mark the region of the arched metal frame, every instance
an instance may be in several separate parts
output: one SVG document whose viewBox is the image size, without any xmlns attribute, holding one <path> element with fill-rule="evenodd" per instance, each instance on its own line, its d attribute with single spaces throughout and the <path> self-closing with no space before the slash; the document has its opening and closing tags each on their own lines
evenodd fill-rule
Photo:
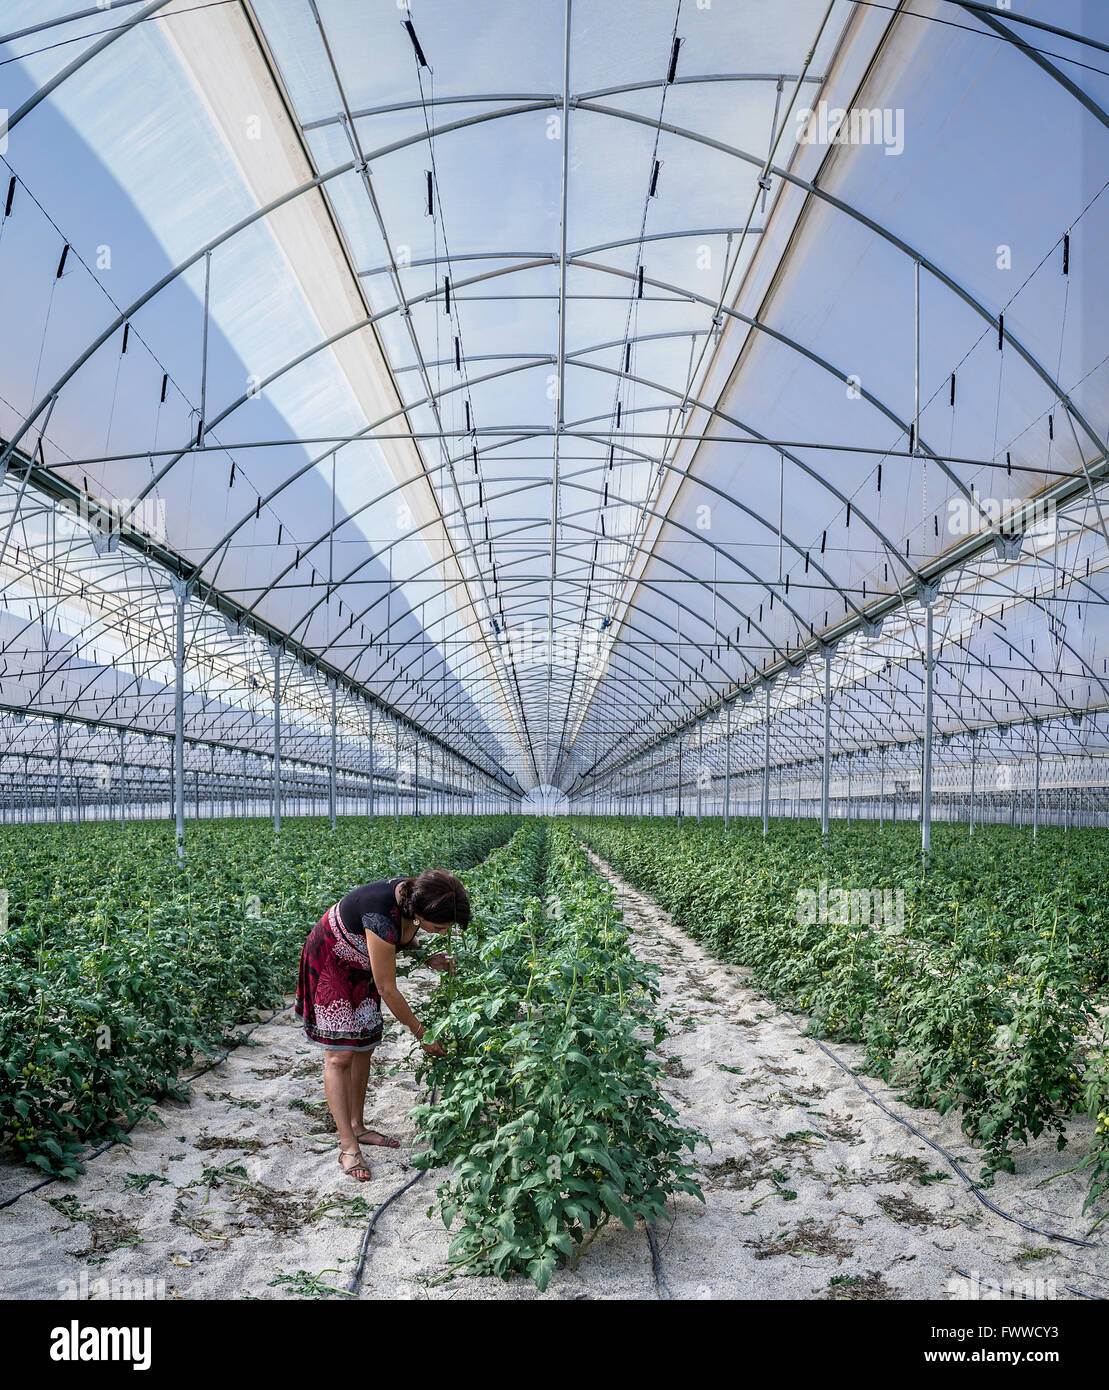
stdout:
<svg viewBox="0 0 1109 1390">
<path fill-rule="evenodd" d="M 304 193 L 316 190 L 325 191 L 325 186 L 332 180 L 350 172 L 358 172 L 365 178 L 368 163 L 418 143 L 462 130 L 466 127 L 547 108 L 560 107 L 566 112 L 573 110 L 588 111 L 611 119 L 638 122 L 642 124 L 655 126 L 660 130 L 684 140 L 692 141 L 715 149 L 747 163 L 761 168 L 764 162 L 760 157 L 739 149 L 725 145 L 705 135 L 631 112 L 600 105 L 598 99 L 624 92 L 662 86 L 660 82 L 643 82 L 572 96 L 567 89 L 561 97 L 542 94 L 537 96 L 505 97 L 476 94 L 468 94 L 463 96 L 436 98 L 434 104 L 457 104 L 467 102 L 496 102 L 509 101 L 517 104 L 504 108 L 482 112 L 476 116 L 453 121 L 427 131 L 395 142 L 367 154 L 359 148 L 359 159 L 319 175 L 260 209 L 219 235 L 183 262 L 137 300 L 75 360 L 71 366 L 37 404 L 22 426 L 9 443 L 3 454 L 5 463 L 13 457 L 15 449 L 34 424 L 58 397 L 60 392 L 80 369 L 130 318 L 187 269 L 213 250 L 259 220 L 266 217 L 288 202 Z M 997 319 L 966 289 L 948 276 L 919 252 L 888 230 L 868 217 L 864 212 L 837 198 L 816 185 L 815 181 L 806 181 L 787 170 L 769 163 L 768 170 L 773 176 L 786 183 L 792 184 L 802 189 L 808 197 L 819 199 L 843 214 L 859 222 L 931 274 L 977 313 L 984 321 L 995 329 L 1000 328 Z M 526 370 L 545 365 L 556 365 L 560 375 L 570 363 L 578 368 L 606 372 L 616 377 L 628 380 L 664 395 L 679 396 L 683 394 L 664 384 L 630 376 L 599 364 L 584 362 L 579 359 L 604 349 L 602 345 L 577 350 L 568 354 L 563 340 L 555 357 L 532 357 L 528 362 L 455 384 L 443 391 L 429 392 L 424 401 L 409 401 L 394 415 L 367 427 L 366 431 L 352 438 L 372 437 L 373 432 L 398 415 L 407 418 L 408 412 L 426 404 L 437 409 L 438 400 L 449 392 L 468 391 L 474 386 L 497 379 L 511 372 Z M 1007 328 L 999 331 L 1004 341 L 1012 346 L 1024 361 L 1041 380 L 1070 418 L 1077 422 L 1099 453 L 1090 464 L 1082 456 L 1081 444 L 1078 447 L 1091 496 L 1096 498 L 1090 468 L 1103 463 L 1105 459 L 1101 444 L 1094 429 L 1047 371 L 1024 346 L 1015 340 Z M 525 263 L 493 271 L 458 282 L 460 287 L 495 277 L 560 263 L 564 275 L 567 266 L 572 265 L 588 270 L 631 279 L 632 272 L 586 260 L 585 256 L 594 254 L 598 251 L 636 243 L 636 239 L 629 239 L 625 242 L 613 242 L 575 254 L 568 254 L 564 244 L 560 254 L 528 258 Z M 65 80 L 113 42 L 162 6 L 166 0 L 153 0 L 114 31 L 84 52 L 21 106 L 9 124 L 9 128 L 20 121 Z M 1058 82 L 1104 124 L 1109 125 L 1109 119 L 1101 108 L 1056 68 L 1017 36 L 1014 32 L 994 16 L 985 12 L 983 7 L 956 0 L 970 13 L 975 14 L 992 30 L 1014 44 L 1040 67 L 1054 80 Z M 841 370 L 810 349 L 775 330 L 772 326 L 737 313 L 727 306 L 721 306 L 720 312 L 736 321 L 744 323 L 750 331 L 767 334 L 791 350 L 798 352 L 819 367 L 842 380 L 846 377 Z M 270 383 L 318 353 L 330 349 L 342 338 L 366 328 L 372 329 L 374 323 L 385 316 L 402 310 L 402 305 L 396 305 L 374 314 L 342 331 L 324 342 L 306 351 L 271 375 L 265 384 Z M 852 503 L 853 510 L 863 523 L 871 530 L 882 546 L 885 553 L 903 565 L 911 582 L 920 582 L 922 577 L 909 565 L 905 564 L 898 548 L 883 534 L 864 510 Z M 779 74 L 709 74 L 698 76 L 684 76 L 677 79 L 682 83 L 778 80 Z M 550 544 L 553 550 L 557 526 L 581 530 L 583 538 L 597 540 L 597 532 L 584 526 L 579 528 L 573 518 L 576 512 L 566 516 L 557 509 L 557 490 L 554 497 L 555 510 L 552 515 Z M 751 434 L 753 442 L 758 442 L 759 436 L 746 425 L 723 412 L 718 407 L 690 397 L 690 404 L 697 410 L 704 412 L 714 421 L 719 419 Z M 618 499 L 622 504 L 639 508 L 643 517 L 649 517 L 670 529 L 694 535 L 689 527 L 680 526 L 672 517 L 656 513 L 641 499 Z M 665 291 L 680 300 L 712 306 L 713 301 L 686 288 L 655 280 L 645 280 L 654 288 Z M 761 578 L 747 565 L 727 554 L 726 548 L 710 543 L 714 553 L 718 553 L 769 593 L 776 593 L 771 580 Z M 837 497 L 840 503 L 846 505 L 850 500 L 831 485 L 828 479 L 804 463 L 791 452 L 788 457 L 823 487 Z M 895 412 L 878 399 L 864 392 L 864 397 L 871 405 L 902 430 L 908 433 L 909 423 L 898 418 Z M 267 505 L 298 478 L 317 465 L 324 454 L 301 467 L 297 472 L 284 480 L 265 499 Z M 760 525 L 777 535 L 780 531 L 776 524 L 753 509 L 720 494 L 723 499 L 738 507 Z M 401 103 L 365 111 L 348 112 L 355 122 L 368 118 L 375 114 L 402 109 L 407 105 L 413 108 L 431 103 Z M 556 480 L 555 486 L 574 488 L 597 497 L 601 490 L 595 486 L 591 487 L 571 474 Z M 969 496 L 957 476 L 944 462 L 942 456 L 928 450 L 919 439 L 918 444 L 925 456 L 940 463 L 952 484 Z M 646 549 L 637 544 L 627 547 L 629 554 L 634 552 L 654 561 L 678 569 L 682 569 L 654 551 Z M 237 527 L 215 545 L 197 568 L 198 575 L 216 555 L 229 544 Z M 852 605 L 853 601 L 848 593 L 842 589 L 827 572 L 821 568 L 817 570 L 829 584 L 829 591 L 834 592 L 847 604 Z M 206 432 L 213 430 L 248 399 L 244 397 L 228 406 L 211 424 L 206 423 Z M 1088 675 L 1105 690 L 1105 683 L 1090 668 L 1073 646 L 1064 642 L 1065 646 L 1087 670 Z M 857 631 L 871 620 L 864 611 L 856 605 L 850 630 Z M 775 659 L 796 665 L 796 654 L 791 658 L 789 653 L 776 648 L 767 633 L 767 645 L 775 652 Z M 798 555 L 804 554 L 804 548 L 793 538 L 781 532 L 782 542 Z M 437 290 L 407 299 L 407 305 L 422 301 L 434 301 L 441 292 Z M 182 450 L 163 469 L 157 477 L 162 478 L 183 458 L 192 451 Z M 664 470 L 675 470 L 676 466 L 663 457 L 648 460 L 654 467 Z M 269 586 L 258 596 L 253 607 L 257 606 L 269 591 L 279 586 L 282 575 L 273 577 Z M 611 435 L 607 438 L 602 434 L 584 434 L 576 437 L 591 439 L 599 444 L 606 445 L 612 442 Z M 290 636 L 294 635 L 299 627 L 309 622 L 314 608 L 310 607 L 292 628 Z M 656 585 L 640 576 L 635 581 L 637 588 L 643 588 L 649 593 L 655 592 Z M 343 674 L 347 674 L 352 666 L 374 645 L 373 641 L 366 643 L 355 659 L 343 669 Z M 362 562 L 341 582 L 350 582 L 358 570 L 380 558 L 380 554 Z M 634 608 L 630 603 L 620 621 L 621 629 L 625 624 L 632 626 Z M 706 480 L 689 473 L 689 482 L 698 487 L 713 490 Z M 555 611 L 553 576 L 550 594 L 550 615 L 552 634 L 554 629 Z M 627 650 L 617 654 L 618 648 L 613 647 L 613 659 L 629 664 Z M 804 619 L 796 609 L 789 609 L 800 630 L 804 628 Z M 683 570 L 686 579 L 708 587 L 707 581 L 699 580 L 692 572 Z M 678 651 L 674 674 L 676 680 L 681 678 L 682 658 Z M 445 463 L 434 469 L 425 468 L 425 478 L 445 467 L 449 468 L 452 462 L 448 459 Z M 693 234 L 702 235 L 712 234 L 707 232 L 687 233 L 658 233 L 659 238 Z M 559 575 L 560 581 L 572 585 L 579 584 L 573 575 Z M 560 417 L 559 428 L 554 432 L 555 448 L 559 439 L 563 434 L 563 423 Z M 1027 601 L 1026 596 L 1021 595 L 1014 589 L 1010 589 L 1015 601 Z M 319 127 L 328 122 L 317 122 L 301 127 L 302 131 Z M 304 559 L 324 540 L 326 535 L 304 552 Z M 1104 601 L 1094 586 L 1090 585 L 1089 590 L 1099 602 Z M 505 259 L 510 253 L 499 252 L 478 253 L 492 257 L 498 254 Z M 788 609 L 784 594 L 777 592 L 776 599 Z M 686 610 L 697 621 L 704 620 L 688 606 Z M 344 515 L 341 525 L 347 525 L 355 518 Z M 461 509 L 463 525 L 466 521 L 466 509 L 463 503 Z M 582 475 L 598 471 L 594 468 L 581 470 Z M 369 612 L 381 599 L 377 599 L 363 612 Z M 359 273 L 367 276 L 380 273 L 374 270 Z M 670 730 L 663 737 L 670 737 L 681 730 Z M 366 510 L 370 509 L 380 498 L 366 504 Z M 26 465 L 29 477 L 32 470 L 32 465 L 29 460 Z M 518 442 L 521 437 L 542 437 L 537 434 L 533 436 L 519 436 L 511 442 Z M 525 701 L 520 695 L 520 708 L 522 713 Z M 219 568 L 218 564 L 212 580 L 213 587 Z M 728 600 L 727 604 L 736 612 L 740 611 Z M 400 483 L 393 491 L 402 488 L 408 484 Z M 404 317 L 408 320 L 407 308 L 403 306 Z M 755 678 L 759 674 L 752 669 L 751 678 Z M 1026 708 L 1024 701 L 1018 701 L 1022 709 Z M 394 622 L 400 621 L 404 615 L 398 615 Z M 705 537 L 693 536 L 704 543 Z M 328 647 L 321 655 L 326 659 Z M 559 400 L 563 400 L 563 393 L 559 391 Z M 232 450 L 237 446 L 231 444 L 227 449 Z M 704 710 L 694 717 L 703 717 Z M 468 549 L 472 551 L 474 547 L 471 541 Z M 842 636 L 843 632 L 837 632 L 837 639 Z M 456 559 L 461 561 L 462 555 L 456 555 Z M 1016 17 L 1012 17 L 1015 22 L 1022 22 Z M 156 486 L 157 478 L 149 487 Z M 565 234 L 565 216 L 562 223 Z M 661 406 L 648 409 L 666 409 Z M 721 668 L 722 675 L 726 677 L 726 672 Z M 565 314 L 560 318 L 565 324 Z M 1060 697 L 1060 704 L 1067 703 Z M 563 145 L 568 147 L 568 138 Z M 529 486 L 538 486 L 533 481 Z M 445 516 L 441 524 L 446 525 Z M 582 515 L 593 514 L 584 511 Z M 709 643 L 709 650 L 715 644 Z"/>
</svg>

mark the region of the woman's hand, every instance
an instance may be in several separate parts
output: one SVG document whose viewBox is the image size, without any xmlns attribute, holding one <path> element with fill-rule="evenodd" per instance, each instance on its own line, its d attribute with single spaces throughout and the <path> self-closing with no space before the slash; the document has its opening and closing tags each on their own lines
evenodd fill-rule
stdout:
<svg viewBox="0 0 1109 1390">
<path fill-rule="evenodd" d="M 440 1042 L 436 1041 L 420 1044 L 423 1051 L 429 1056 L 439 1058 L 447 1056 L 446 1051 Z"/>
<path fill-rule="evenodd" d="M 426 957 L 426 964 L 440 972 L 447 971 L 454 975 L 455 971 L 455 961 L 453 957 L 441 952 Z"/>
</svg>

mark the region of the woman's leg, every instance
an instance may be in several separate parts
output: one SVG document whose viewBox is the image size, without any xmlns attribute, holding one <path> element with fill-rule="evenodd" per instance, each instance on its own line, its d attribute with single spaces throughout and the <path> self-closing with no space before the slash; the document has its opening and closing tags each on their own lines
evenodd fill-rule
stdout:
<svg viewBox="0 0 1109 1390">
<path fill-rule="evenodd" d="M 357 1174 L 362 1170 L 368 1175 L 369 1170 L 355 1164 L 351 1155 L 359 1153 L 359 1145 L 355 1130 L 351 1124 L 352 1104 L 351 1084 L 354 1059 L 359 1055 L 352 1052 L 329 1049 L 325 1052 L 324 1067 L 324 1084 L 326 1099 L 340 1137 L 340 1148 L 345 1157 L 339 1156 L 344 1168 Z"/>
<path fill-rule="evenodd" d="M 373 1053 L 372 1049 L 364 1053 L 355 1054 L 351 1072 L 351 1119 L 354 1132 L 361 1142 L 371 1145 L 397 1147 L 398 1141 L 383 1135 L 378 1131 L 367 1128 L 364 1116 L 365 1102 Z"/>
</svg>

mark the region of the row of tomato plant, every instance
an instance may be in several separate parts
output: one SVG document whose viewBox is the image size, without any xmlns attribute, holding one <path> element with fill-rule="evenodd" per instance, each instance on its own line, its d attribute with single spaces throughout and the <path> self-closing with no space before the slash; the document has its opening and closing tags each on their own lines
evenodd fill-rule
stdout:
<svg viewBox="0 0 1109 1390">
<path fill-rule="evenodd" d="M 1063 1148 L 1068 1117 L 1086 1109 L 1097 1124 L 1090 1148 L 1078 1166 L 1089 1170 L 1088 1210 L 1109 1188 L 1109 1058 L 1103 1019 L 1109 975 L 1109 885 L 1106 881 L 1106 837 L 1102 831 L 1046 829 L 1037 837 L 1008 826 L 934 826 L 931 857 L 924 873 L 917 828 L 905 824 L 835 826 L 827 849 L 813 823 L 774 822 L 764 841 L 761 822 L 630 821 L 585 817 L 575 824 L 586 841 L 624 877 L 660 902 L 682 927 L 719 957 L 749 967 L 758 986 L 776 1001 L 807 1011 L 814 1033 L 861 1044 L 867 1070 L 898 1086 L 912 1104 L 959 1112 L 963 1132 L 984 1151 L 983 1182 L 1000 1170 L 1015 1172 L 1013 1147 L 1048 1131 Z M 879 892 L 889 920 L 863 920 Z"/>
<path fill-rule="evenodd" d="M 89 1147 L 117 1137 L 155 1098 L 179 1094 L 178 1074 L 196 1057 L 218 1053 L 233 1027 L 254 1012 L 278 1006 L 293 986 L 302 940 L 326 908 L 356 884 L 441 864 L 460 869 L 472 865 L 510 837 L 519 822 L 509 816 L 390 820 L 342 819 L 334 831 L 320 819 L 286 820 L 277 842 L 268 823 L 230 820 L 194 824 L 185 863 L 177 864 L 171 825 L 9 827 L 0 832 L 0 887 L 8 891 L 8 930 L 0 939 L 0 1145 L 54 1175 L 75 1176 Z"/>
<path fill-rule="evenodd" d="M 452 1268 L 504 1278 L 525 1272 L 542 1292 L 559 1264 L 576 1264 L 582 1250 L 613 1217 L 632 1230 L 638 1216 L 650 1221 L 664 1217 L 667 1198 L 678 1191 L 702 1197 L 689 1157 L 702 1136 L 679 1124 L 677 1114 L 658 1089 L 663 1066 L 656 1051 L 666 1032 L 658 1013 L 655 971 L 634 957 L 611 890 L 593 873 L 576 837 L 565 828 L 540 822 L 522 828 L 511 842 L 466 876 L 476 918 L 454 946 L 457 971 L 432 997 L 429 1033 L 445 1043 L 447 1056 L 427 1063 L 420 1074 L 429 1097 L 414 1113 L 426 1141 L 416 1166 L 449 1168 L 432 1208 L 454 1232 L 449 1251 Z"/>
</svg>

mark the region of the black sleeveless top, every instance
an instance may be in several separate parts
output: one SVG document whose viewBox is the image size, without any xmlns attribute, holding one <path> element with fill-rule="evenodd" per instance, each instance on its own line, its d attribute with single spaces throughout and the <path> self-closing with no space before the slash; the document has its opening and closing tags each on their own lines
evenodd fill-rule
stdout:
<svg viewBox="0 0 1109 1390">
<path fill-rule="evenodd" d="M 401 950 L 401 914 L 395 898 L 395 889 L 404 878 L 395 878 L 367 884 L 354 889 L 342 898 L 338 904 L 339 914 L 346 929 L 353 933 L 371 933 L 396 948 Z"/>
</svg>

